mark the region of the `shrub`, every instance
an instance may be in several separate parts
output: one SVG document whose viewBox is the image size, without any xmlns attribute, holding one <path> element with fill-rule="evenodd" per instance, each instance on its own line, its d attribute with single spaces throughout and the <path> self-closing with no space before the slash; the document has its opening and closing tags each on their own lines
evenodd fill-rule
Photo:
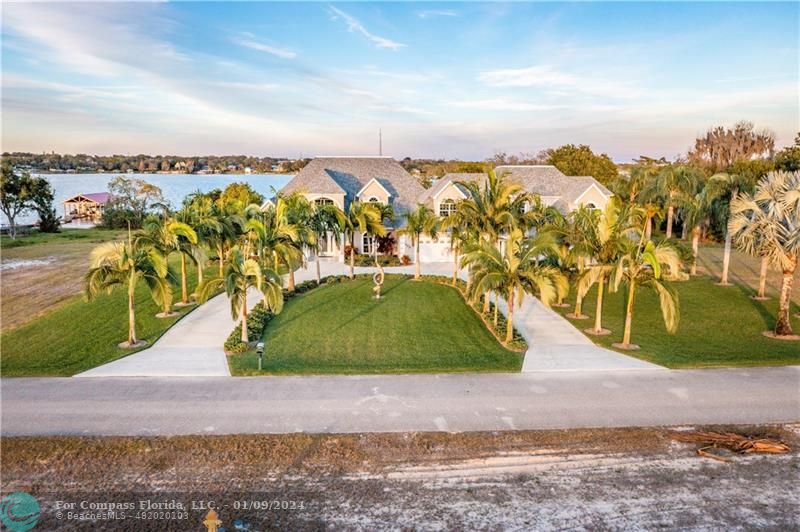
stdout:
<svg viewBox="0 0 800 532">
<path fill-rule="evenodd" d="M 386 267 L 401 266 L 401 260 L 397 257 L 393 255 L 377 255 L 378 263 L 382 266 Z M 354 265 L 359 266 L 366 267 L 375 266 L 375 257 L 371 255 L 361 254 L 356 254 L 354 261 Z"/>
<path fill-rule="evenodd" d="M 411 260 L 409 256 L 408 255 L 404 255 L 401 257 L 401 261 L 402 265 L 406 266 L 411 264 Z"/>
<path fill-rule="evenodd" d="M 271 320 L 274 315 L 264 307 L 263 302 L 258 302 L 248 314 L 246 322 L 249 339 L 260 339 L 267 324 Z M 241 341 L 241 323 L 237 325 L 224 343 L 224 348 L 227 353 L 241 353 L 249 349 L 249 345 Z"/>
</svg>

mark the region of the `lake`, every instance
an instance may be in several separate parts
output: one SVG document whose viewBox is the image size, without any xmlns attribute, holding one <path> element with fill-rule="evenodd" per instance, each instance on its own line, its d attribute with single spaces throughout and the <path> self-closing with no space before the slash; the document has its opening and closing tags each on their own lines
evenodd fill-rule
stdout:
<svg viewBox="0 0 800 532">
<path fill-rule="evenodd" d="M 189 174 L 140 174 L 97 173 L 93 174 L 35 174 L 48 180 L 54 188 L 55 196 L 53 205 L 59 215 L 63 215 L 63 200 L 81 193 L 106 192 L 108 183 L 117 176 L 122 175 L 127 178 L 139 178 L 159 187 L 167 201 L 174 207 L 179 206 L 185 196 L 198 190 L 207 192 L 216 188 L 223 189 L 229 184 L 235 182 L 247 182 L 258 192 L 267 197 L 272 197 L 275 191 L 279 190 L 294 176 L 286 174 L 209 174 L 205 175 Z M 18 224 L 29 224 L 37 221 L 36 213 L 28 213 L 17 218 Z M 7 223 L 6 215 L 1 215 L 3 224 Z"/>
</svg>

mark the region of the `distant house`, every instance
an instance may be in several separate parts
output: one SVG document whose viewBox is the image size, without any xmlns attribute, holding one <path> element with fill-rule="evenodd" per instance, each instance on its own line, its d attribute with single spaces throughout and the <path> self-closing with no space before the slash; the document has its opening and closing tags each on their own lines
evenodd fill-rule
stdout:
<svg viewBox="0 0 800 532">
<path fill-rule="evenodd" d="M 395 254 L 414 256 L 414 250 L 409 239 L 396 233 L 403 224 L 403 214 L 420 204 L 425 204 L 440 216 L 446 216 L 455 211 L 458 202 L 468 198 L 467 191 L 459 182 L 485 181 L 487 175 L 482 173 L 450 173 L 436 181 L 431 188 L 425 189 L 396 161 L 389 157 L 318 157 L 313 159 L 282 189 L 283 193 L 300 192 L 310 201 L 322 204 L 331 203 L 346 211 L 353 200 L 392 205 L 397 219 L 386 231 L 396 237 Z M 525 191 L 540 196 L 543 204 L 555 207 L 565 214 L 582 205 L 603 209 L 613 194 L 606 187 L 590 176 L 566 176 L 552 165 L 500 166 L 495 169 L 496 173 L 522 186 Z M 422 262 L 451 261 L 453 257 L 448 238 L 445 234 L 436 241 L 424 237 L 420 239 L 420 258 Z M 343 258 L 343 242 L 337 242 L 330 234 L 322 246 L 322 255 Z M 354 245 L 359 253 L 373 252 L 374 241 L 367 235 L 358 233 Z"/>
<path fill-rule="evenodd" d="M 67 199 L 63 202 L 64 214 L 64 222 L 67 223 L 73 220 L 87 220 L 96 221 L 100 219 L 105 208 L 111 199 L 111 195 L 107 192 L 100 192 L 98 193 L 80 194 Z"/>
</svg>

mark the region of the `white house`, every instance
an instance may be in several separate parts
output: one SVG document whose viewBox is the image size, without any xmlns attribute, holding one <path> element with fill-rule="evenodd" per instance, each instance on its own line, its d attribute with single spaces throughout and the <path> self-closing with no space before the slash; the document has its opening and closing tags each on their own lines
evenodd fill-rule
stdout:
<svg viewBox="0 0 800 532">
<path fill-rule="evenodd" d="M 425 204 L 438 215 L 445 216 L 453 212 L 457 203 L 467 197 L 466 190 L 458 182 L 484 181 L 487 174 L 477 173 L 447 174 L 427 190 L 396 161 L 390 157 L 362 157 L 318 157 L 313 159 L 282 189 L 283 193 L 301 192 L 310 201 L 323 204 L 331 203 L 346 211 L 353 200 L 387 204 L 393 207 L 396 217 L 395 223 L 385 229 L 396 239 L 395 254 L 408 256 L 414 259 L 414 251 L 409 239 L 396 233 L 403 226 L 403 214 L 413 209 L 420 203 Z M 497 166 L 495 173 L 521 185 L 526 192 L 539 195 L 546 205 L 555 207 L 565 214 L 582 205 L 603 209 L 613 194 L 591 176 L 566 176 L 553 166 L 545 165 L 524 166 Z M 420 257 L 423 262 L 436 262 L 453 261 L 448 238 L 444 236 L 437 241 L 422 237 L 420 241 Z M 322 256 L 335 256 L 343 260 L 344 242 L 337 242 L 331 235 L 322 245 Z M 369 235 L 357 234 L 354 243 L 359 253 L 372 252 L 374 243 Z"/>
</svg>

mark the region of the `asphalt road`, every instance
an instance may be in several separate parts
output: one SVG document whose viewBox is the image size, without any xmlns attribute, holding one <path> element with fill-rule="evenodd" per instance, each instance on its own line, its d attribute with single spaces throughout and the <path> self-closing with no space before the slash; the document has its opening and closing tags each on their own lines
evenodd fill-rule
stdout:
<svg viewBox="0 0 800 532">
<path fill-rule="evenodd" d="M 547 372 L 524 374 L 475 374 L 225 378 L 221 377 L 147 378 L 8 378 L 2 380 L 2 436 L 75 434 L 80 435 L 153 435 L 316 432 L 453 431 L 603 427 L 794 422 L 800 420 L 800 366 L 782 367 L 666 371 L 568 372 Z"/>
</svg>

